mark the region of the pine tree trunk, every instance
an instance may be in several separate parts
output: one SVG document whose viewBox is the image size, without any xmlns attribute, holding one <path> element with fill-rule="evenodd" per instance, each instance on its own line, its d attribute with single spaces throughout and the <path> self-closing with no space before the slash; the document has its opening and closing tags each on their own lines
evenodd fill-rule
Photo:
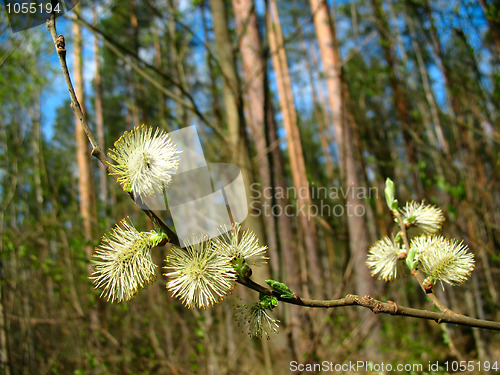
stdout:
<svg viewBox="0 0 500 375">
<path fill-rule="evenodd" d="M 77 161 L 80 211 L 85 242 L 85 250 L 88 260 L 92 257 L 93 250 L 92 245 L 97 229 L 97 222 L 93 180 L 88 139 L 79 121 L 75 115 L 75 130 Z M 75 93 L 85 115 L 85 101 L 83 81 L 82 54 L 82 44 L 81 29 L 78 23 L 74 22 L 72 27 L 74 42 L 74 73 L 73 73 Z M 99 329 L 99 321 L 96 307 L 90 310 L 90 329 L 93 336 L 93 346 L 99 344 L 95 335 Z M 89 274 L 92 272 L 89 262 L 88 270 Z"/>
<path fill-rule="evenodd" d="M 311 204 L 311 201 L 300 134 L 297 124 L 297 116 L 293 97 L 287 60 L 277 7 L 275 1 L 271 0 L 267 11 L 267 23 L 270 51 L 278 89 L 280 106 L 285 129 L 293 183 L 297 194 L 297 206 L 300 226 L 308 261 L 307 270 L 316 297 L 321 298 L 323 293 L 321 277 L 322 273 L 320 261 L 316 226 L 314 220 L 306 215 Z"/>
<path fill-rule="evenodd" d="M 219 0 L 210 0 L 213 27 L 215 36 L 215 45 L 220 69 L 222 74 L 225 122 L 229 135 L 229 145 L 231 152 L 231 158 L 241 169 L 246 188 L 247 198 L 247 202 L 250 202 L 250 189 L 253 179 L 245 122 L 244 118 L 240 84 L 236 70 L 236 63 L 232 48 L 232 43 L 228 27 L 228 20 L 227 13 L 224 2 Z M 247 215 L 246 224 L 254 230 L 259 236 L 263 238 L 262 231 L 261 218 L 257 218 L 251 215 Z"/>
<path fill-rule="evenodd" d="M 257 18 L 252 0 L 232 0 L 239 33 L 241 37 L 240 51 L 245 75 L 246 96 L 248 99 L 249 125 L 257 151 L 257 166 L 261 183 L 261 191 L 266 187 L 285 188 L 285 173 L 283 165 L 283 158 L 278 143 L 275 120 L 268 88 L 266 69 Z M 299 274 L 297 247 L 293 240 L 292 222 L 289 216 L 283 215 L 275 216 L 269 213 L 263 215 L 269 249 L 270 259 L 274 276 L 285 282 L 292 290 L 300 292 L 303 286 Z M 285 322 L 291 327 L 290 344 L 295 357 L 308 351 L 304 338 L 310 336 L 310 329 L 307 329 L 305 312 L 285 306 Z M 284 207 L 290 203 L 281 197 L 269 197 L 262 196 L 262 204 L 266 204 L 270 207 Z M 283 254 L 284 265 L 282 269 L 278 267 L 280 258 L 278 250 Z"/>
<path fill-rule="evenodd" d="M 256 165 L 260 182 L 259 192 L 271 187 L 271 172 L 266 132 L 265 99 L 265 82 L 266 66 L 263 56 L 260 34 L 255 11 L 252 0 L 234 0 L 232 1 L 239 37 L 241 58 L 244 71 L 245 81 L 242 85 L 245 89 L 244 95 L 248 101 L 247 108 L 249 108 L 248 114 L 250 134 L 255 145 L 257 154 L 256 159 Z M 272 275 L 277 275 L 279 258 L 275 218 L 270 214 L 262 215 L 265 231 L 265 239 L 269 250 Z M 261 198 L 261 205 L 273 206 L 273 198 L 263 194 Z"/>
<path fill-rule="evenodd" d="M 346 109 L 342 86 L 341 63 L 334 27 L 329 14 L 326 0 L 310 0 L 311 9 L 325 74 L 326 85 L 328 91 L 335 133 L 339 154 L 340 169 L 344 188 L 354 192 L 360 187 L 359 180 L 359 162 L 356 158 L 356 151 L 353 143 L 354 135 L 347 118 L 343 113 Z M 346 199 L 347 206 L 351 212 L 346 215 L 349 233 L 349 247 L 356 264 L 355 271 L 356 294 L 371 294 L 373 290 L 373 282 L 365 262 L 369 244 L 368 229 L 363 215 L 358 215 L 354 212 L 364 212 L 364 206 L 357 194 L 348 193 Z"/>
<path fill-rule="evenodd" d="M 94 89 L 95 111 L 95 122 L 97 133 L 98 142 L 102 150 L 106 150 L 105 139 L 104 121 L 103 118 L 102 92 L 101 81 L 101 63 L 99 51 L 99 45 L 98 38 L 94 36 L 93 48 L 94 54 L 95 71 L 94 78 Z M 105 209 L 106 209 L 108 202 L 108 197 L 107 176 L 106 167 L 101 163 L 99 163 L 99 167 L 100 177 L 99 182 L 100 190 L 99 198 Z M 98 18 L 96 5 L 93 2 L 92 6 L 93 18 L 94 23 L 97 23 Z"/>
</svg>

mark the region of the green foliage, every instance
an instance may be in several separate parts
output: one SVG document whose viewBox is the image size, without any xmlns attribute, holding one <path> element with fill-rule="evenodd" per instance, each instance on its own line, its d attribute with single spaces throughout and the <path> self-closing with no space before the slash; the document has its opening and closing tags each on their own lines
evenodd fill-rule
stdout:
<svg viewBox="0 0 500 375">
<path fill-rule="evenodd" d="M 452 184 L 443 177 L 437 177 L 435 182 L 437 188 L 442 190 L 448 193 L 456 199 L 459 200 L 464 200 L 465 198 L 465 185 L 463 181 L 458 182 L 458 184 L 454 185 Z"/>
</svg>

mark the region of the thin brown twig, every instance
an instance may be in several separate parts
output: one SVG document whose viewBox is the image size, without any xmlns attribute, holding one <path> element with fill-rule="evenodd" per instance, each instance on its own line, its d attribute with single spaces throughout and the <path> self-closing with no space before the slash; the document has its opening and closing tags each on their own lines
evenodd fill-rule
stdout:
<svg viewBox="0 0 500 375">
<path fill-rule="evenodd" d="M 92 156 L 96 157 L 105 167 L 109 173 L 108 163 L 104 154 L 97 142 L 84 115 L 74 89 L 66 62 L 66 51 L 64 38 L 63 34 L 58 36 L 56 31 L 55 16 L 53 13 L 46 23 L 47 28 L 51 34 L 53 40 L 63 73 L 69 92 L 71 100 L 71 107 L 78 118 L 92 146 Z M 168 236 L 171 243 L 180 244 L 177 236 L 152 210 L 142 209 L 155 225 L 156 225 L 164 231 Z M 129 193 L 130 197 L 134 199 L 133 195 Z"/>
<path fill-rule="evenodd" d="M 238 283 L 264 294 L 273 296 L 283 302 L 300 306 L 316 308 L 333 308 L 351 306 L 359 306 L 368 308 L 375 313 L 379 313 L 411 317 L 436 321 L 438 323 L 450 323 L 467 326 L 493 330 L 500 330 L 500 322 L 482 320 L 468 317 L 463 315 L 417 309 L 398 305 L 392 301 L 384 302 L 374 299 L 368 296 L 361 296 L 349 294 L 342 298 L 331 300 L 318 300 L 301 298 L 295 294 L 293 298 L 282 298 L 280 294 L 261 285 L 248 278 L 238 277 Z"/>
<path fill-rule="evenodd" d="M 89 125 L 86 120 L 75 92 L 68 69 L 66 61 L 66 53 L 64 36 L 62 35 L 57 36 L 55 21 L 55 15 L 53 12 L 50 18 L 46 21 L 46 26 L 51 34 L 63 72 L 64 77 L 66 81 L 71 99 L 71 107 L 77 116 L 92 146 L 92 155 L 99 159 L 106 166 L 106 158 L 93 135 Z"/>
</svg>

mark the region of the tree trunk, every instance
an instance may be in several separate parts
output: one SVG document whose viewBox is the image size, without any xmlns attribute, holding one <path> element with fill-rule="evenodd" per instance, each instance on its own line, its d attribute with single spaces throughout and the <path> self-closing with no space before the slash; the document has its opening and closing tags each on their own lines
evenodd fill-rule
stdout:
<svg viewBox="0 0 500 375">
<path fill-rule="evenodd" d="M 330 182 L 333 182 L 334 172 L 329 147 L 329 140 L 327 139 L 326 128 L 326 124 L 328 123 L 328 119 L 326 115 L 326 107 L 321 105 L 318 95 L 311 59 L 308 51 L 315 49 L 311 46 L 307 47 L 301 24 L 295 16 L 294 22 L 299 34 L 302 53 L 305 58 L 305 62 L 307 74 L 312 91 L 312 95 L 315 117 L 316 121 L 318 122 L 320 139 L 324 158 L 326 164 L 327 176 Z"/>
<path fill-rule="evenodd" d="M 283 158 L 279 146 L 274 115 L 270 101 L 270 93 L 268 89 L 266 68 L 257 18 L 252 0 L 233 0 L 233 6 L 240 36 L 240 48 L 245 77 L 246 98 L 248 99 L 249 125 L 257 151 L 257 166 L 262 190 L 268 187 L 285 188 L 285 172 L 283 166 Z M 275 276 L 286 283 L 293 290 L 300 292 L 303 286 L 299 274 L 297 247 L 293 240 L 292 222 L 289 216 L 283 215 L 275 216 L 269 213 L 263 216 L 265 226 L 272 270 Z M 294 356 L 307 353 L 309 348 L 304 343 L 304 338 L 310 335 L 306 322 L 307 318 L 305 312 L 285 306 L 285 320 L 291 331 L 289 338 Z M 284 198 L 263 195 L 261 203 L 270 207 L 279 207 L 283 208 L 290 203 Z M 280 256 L 279 249 L 283 255 L 284 266 L 280 271 L 279 264 Z"/>
<path fill-rule="evenodd" d="M 177 44 L 177 29 L 175 15 L 178 11 L 178 0 L 167 0 L 167 7 L 169 14 L 169 20 L 167 28 L 168 38 L 169 56 L 170 68 L 180 85 L 186 88 L 183 66 L 183 59 Z M 188 113 L 183 105 L 176 101 L 176 116 L 180 128 L 188 126 Z M 177 97 L 181 98 L 183 95 L 179 86 L 173 87 L 173 91 Z M 206 33 L 204 33 L 204 34 L 206 38 Z"/>
<path fill-rule="evenodd" d="M 266 131 L 266 118 L 265 114 L 266 106 L 266 89 L 264 85 L 265 81 L 266 68 L 261 43 L 261 38 L 254 6 L 252 0 L 233 0 L 232 2 L 239 36 L 241 57 L 244 71 L 245 81 L 243 85 L 245 97 L 248 102 L 248 122 L 250 133 L 256 149 L 256 165 L 260 182 L 260 191 L 271 188 L 271 173 Z M 275 219 L 272 214 L 262 214 L 265 231 L 265 238 L 269 249 L 271 270 L 273 275 L 277 276 L 279 259 Z M 261 201 L 261 206 L 272 207 L 273 203 L 272 196 L 262 194 Z"/>
<path fill-rule="evenodd" d="M 347 214 L 347 221 L 349 233 L 349 244 L 351 256 L 355 258 L 355 273 L 356 293 L 361 294 L 370 294 L 373 290 L 373 282 L 365 262 L 369 244 L 368 232 L 364 217 L 354 213 L 364 211 L 363 203 L 355 192 L 359 187 L 359 163 L 356 157 L 356 151 L 353 143 L 354 135 L 350 125 L 344 113 L 346 109 L 342 89 L 341 62 L 335 32 L 335 28 L 330 18 L 327 4 L 325 0 L 311 0 L 311 9 L 325 74 L 325 79 L 329 97 L 332 116 L 339 155 L 340 169 L 344 188 L 352 189 L 346 198 L 347 208 L 351 209 Z"/>
<path fill-rule="evenodd" d="M 229 146 L 231 158 L 241 169 L 246 188 L 247 198 L 247 202 L 250 202 L 250 187 L 253 181 L 252 168 L 244 118 L 240 84 L 236 70 L 236 62 L 232 48 L 232 43 L 228 27 L 228 20 L 227 13 L 224 2 L 219 0 L 210 0 L 212 19 L 215 37 L 215 45 L 218 59 L 218 63 L 222 73 L 225 121 L 229 135 Z M 262 238 L 264 238 L 261 222 L 261 218 L 257 218 L 252 215 L 247 215 L 246 224 L 250 227 Z"/>
<path fill-rule="evenodd" d="M 11 375 L 10 366 L 10 360 L 8 347 L 6 323 L 7 323 L 4 308 L 3 296 L 2 291 L 2 285 L 0 285 L 0 371 L 5 375 Z M 2 264 L 0 262 L 0 271 L 3 274 Z"/>
<path fill-rule="evenodd" d="M 85 242 L 85 251 L 88 259 L 92 258 L 93 248 L 92 244 L 97 230 L 97 222 L 93 180 L 89 146 L 87 137 L 79 121 L 75 115 L 75 130 L 77 161 L 80 211 L 82 219 L 82 223 Z M 72 27 L 74 42 L 74 73 L 73 73 L 75 92 L 84 113 L 85 115 L 85 101 L 83 81 L 82 54 L 82 44 L 81 29 L 78 23 L 74 22 Z M 99 344 L 95 335 L 98 331 L 99 325 L 97 310 L 93 307 L 90 311 L 90 328 L 93 333 L 95 341 L 92 346 Z M 88 269 L 89 275 L 92 270 L 89 262 Z"/>
<path fill-rule="evenodd" d="M 300 134 L 297 124 L 297 116 L 292 91 L 288 66 L 277 8 L 275 1 L 271 0 L 267 12 L 267 23 L 270 51 L 275 72 L 281 110 L 285 129 L 293 183 L 297 194 L 297 206 L 301 229 L 307 256 L 308 264 L 307 268 L 309 278 L 312 282 L 311 288 L 319 299 L 323 296 L 321 275 L 322 275 L 317 238 L 317 232 L 314 220 L 306 214 L 311 206 L 311 201 Z"/>
<path fill-rule="evenodd" d="M 102 98 L 101 75 L 101 63 L 99 51 L 99 43 L 98 38 L 94 36 L 93 48 L 95 68 L 94 81 L 95 116 L 95 119 L 98 142 L 102 150 L 106 150 L 105 139 Z M 105 211 L 108 203 L 107 171 L 105 166 L 101 163 L 99 163 L 100 180 L 99 181 L 100 192 L 99 197 Z M 96 5 L 92 2 L 93 22 L 97 23 L 98 18 Z"/>
<path fill-rule="evenodd" d="M 210 0 L 213 27 L 215 36 L 215 43 L 219 66 L 222 73 L 225 120 L 229 134 L 231 153 L 240 166 L 250 167 L 246 161 L 244 165 L 240 162 L 244 161 L 245 153 L 240 151 L 247 149 L 245 139 L 243 135 L 244 125 L 241 109 L 242 107 L 238 77 L 236 72 L 235 59 L 232 48 L 232 42 L 229 33 L 228 24 L 228 20 L 224 1 L 216 0 Z"/>
</svg>

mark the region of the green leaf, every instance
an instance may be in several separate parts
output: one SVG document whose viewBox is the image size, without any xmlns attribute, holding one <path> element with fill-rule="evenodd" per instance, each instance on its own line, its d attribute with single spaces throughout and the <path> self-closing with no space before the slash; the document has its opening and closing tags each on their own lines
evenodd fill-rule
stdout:
<svg viewBox="0 0 500 375">
<path fill-rule="evenodd" d="M 244 278 L 250 277 L 252 273 L 251 269 L 243 258 L 235 258 L 233 261 L 233 267 L 240 276 Z"/>
<path fill-rule="evenodd" d="M 398 203 L 396 199 L 395 198 L 395 185 L 393 181 L 389 178 L 387 178 L 385 184 L 385 191 L 384 189 L 386 201 L 389 208 L 389 209 L 394 210 L 392 209 L 397 209 L 398 205 Z"/>
<path fill-rule="evenodd" d="M 275 291 L 279 293 L 280 293 L 281 298 L 293 298 L 294 294 L 286 284 L 270 279 L 271 280 L 266 280 L 266 283 Z"/>
<path fill-rule="evenodd" d="M 415 259 L 416 252 L 416 248 L 414 247 L 410 247 L 410 249 L 407 255 L 405 260 L 407 265 L 410 270 L 414 270 L 416 267 L 418 262 Z"/>
<path fill-rule="evenodd" d="M 398 232 L 394 240 L 395 243 L 400 243 L 402 240 L 401 232 Z"/>
</svg>

